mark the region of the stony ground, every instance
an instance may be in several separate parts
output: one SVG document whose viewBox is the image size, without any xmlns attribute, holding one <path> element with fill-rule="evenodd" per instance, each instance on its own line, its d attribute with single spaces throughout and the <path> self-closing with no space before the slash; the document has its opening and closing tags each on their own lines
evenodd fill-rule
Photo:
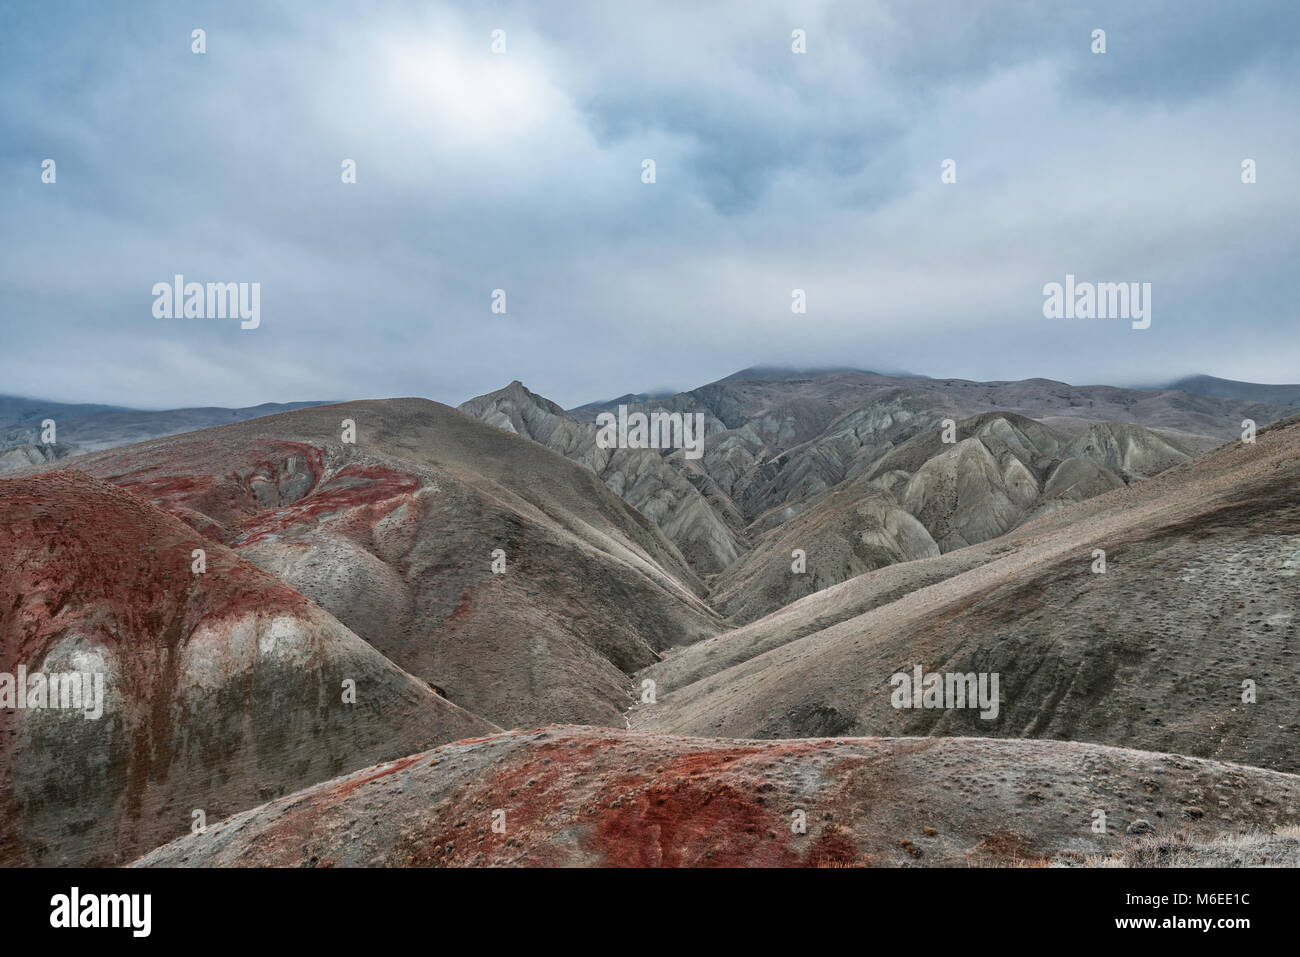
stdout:
<svg viewBox="0 0 1300 957">
<path fill-rule="evenodd" d="M 140 866 L 1045 866 L 1055 861 L 1076 863 L 1122 851 L 1132 833 L 1178 830 L 1190 835 L 1269 831 L 1300 822 L 1300 777 L 1171 755 L 1064 742 L 973 739 L 813 739 L 770 741 L 719 740 L 556 726 L 457 743 L 374 767 L 263 805 L 144 855 Z"/>
</svg>

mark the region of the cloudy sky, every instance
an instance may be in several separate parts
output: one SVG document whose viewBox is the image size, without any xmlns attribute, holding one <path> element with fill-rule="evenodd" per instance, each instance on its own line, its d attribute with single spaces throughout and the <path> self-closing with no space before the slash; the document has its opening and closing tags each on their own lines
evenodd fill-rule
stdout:
<svg viewBox="0 0 1300 957">
<path fill-rule="evenodd" d="M 1294 1 L 1059 3 L 810 2 L 515 4 L 61 2 L 12 0 L 0 10 L 0 393 L 151 407 L 414 395 L 455 403 L 517 380 L 566 406 L 631 391 L 698 386 L 749 365 L 844 366 L 988 380 L 1042 376 L 1080 383 L 1146 384 L 1193 372 L 1266 382 L 1300 382 L 1300 7 Z M 1084 281 L 1152 283 L 1152 326 L 1142 331 L 1121 320 L 1043 318 L 1043 286 L 1070 273 Z M 190 281 L 261 283 L 261 328 L 243 331 L 236 320 L 155 318 L 152 287 L 181 273 Z M 791 313 L 791 290 L 806 289 L 807 314 Z M 491 312 L 493 289 L 506 290 L 506 315 Z M 192 30 L 206 30 L 206 54 L 192 53 Z M 1242 160 L 1255 160 L 1257 183 L 1242 183 Z M 793 30 L 805 30 L 807 53 L 791 52 Z M 956 161 L 956 183 L 941 182 L 943 160 Z M 356 183 L 342 183 L 343 160 L 356 161 Z M 43 160 L 56 160 L 56 182 L 42 183 Z M 1094 29 L 1105 29 L 1106 53 L 1092 53 Z M 642 183 L 643 159 L 654 159 L 656 182 Z M 505 52 L 493 53 L 493 30 L 504 30 Z"/>
</svg>

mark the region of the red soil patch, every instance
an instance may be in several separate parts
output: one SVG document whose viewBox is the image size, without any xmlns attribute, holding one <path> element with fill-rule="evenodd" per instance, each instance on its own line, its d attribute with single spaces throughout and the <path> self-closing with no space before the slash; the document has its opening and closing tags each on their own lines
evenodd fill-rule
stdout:
<svg viewBox="0 0 1300 957">
<path fill-rule="evenodd" d="M 217 540 L 227 540 L 229 528 L 269 507 L 254 494 L 253 484 L 278 486 L 294 460 L 296 471 L 310 476 L 310 488 L 317 486 L 324 471 L 324 450 L 305 443 L 267 440 L 236 447 L 209 439 L 158 444 L 108 454 L 104 465 L 116 471 L 105 479 L 142 497 Z M 204 469 L 200 463 L 220 462 L 229 472 Z"/>
<path fill-rule="evenodd" d="M 307 496 L 289 506 L 266 514 L 258 515 L 244 522 L 234 544 L 243 547 L 292 530 L 296 526 L 314 526 L 327 517 L 344 511 L 361 510 L 361 525 L 371 526 L 405 502 L 411 501 L 415 492 L 422 487 L 423 481 L 417 476 L 380 466 L 348 465 Z"/>
<path fill-rule="evenodd" d="M 601 814 L 591 842 L 610 866 L 657 866 L 782 867 L 854 861 L 857 847 L 842 834 L 827 832 L 816 839 L 805 860 L 799 846 L 810 838 L 791 833 L 787 809 L 768 803 L 764 795 L 773 790 L 762 767 L 786 755 L 816 752 L 818 745 L 787 743 L 756 747 L 712 748 L 690 752 L 655 764 L 653 775 L 644 771 L 626 775 L 602 792 L 600 799 L 609 806 Z"/>
<path fill-rule="evenodd" d="M 494 768 L 497 773 L 472 786 L 471 793 L 451 803 L 451 818 L 438 821 L 439 830 L 414 853 L 408 863 L 414 866 L 475 864 L 480 854 L 497 863 L 508 863 L 510 837 L 549 833 L 548 819 L 558 816 L 568 817 L 572 811 L 566 810 L 578 781 L 592 774 L 596 762 L 614 742 L 601 735 L 577 745 L 572 742 L 546 742 L 519 755 L 510 755 Z M 528 863 L 562 865 L 563 853 L 557 849 L 549 855 L 544 845 Z M 506 811 L 506 834 L 490 832 L 490 813 L 498 808 Z M 471 826 L 468 813 L 454 809 L 472 806 L 477 810 Z"/>
<path fill-rule="evenodd" d="M 849 835 L 831 824 L 814 837 L 817 825 L 810 821 L 808 836 L 790 831 L 791 818 L 765 768 L 787 755 L 809 755 L 821 749 L 821 743 L 784 742 L 765 745 L 640 752 L 626 759 L 627 739 L 585 734 L 581 737 L 550 741 L 507 755 L 462 787 L 440 808 L 429 832 L 421 836 L 403 865 L 468 866 L 490 864 L 563 865 L 573 863 L 572 840 L 581 843 L 581 856 L 603 866 L 630 867 L 842 866 L 863 860 Z M 491 831 L 492 813 L 505 811 L 505 833 Z"/>
<path fill-rule="evenodd" d="M 458 606 L 450 617 L 450 621 L 456 621 L 464 619 L 468 616 L 471 606 L 471 589 L 466 588 L 461 595 Z"/>
<path fill-rule="evenodd" d="M 31 478 L 0 481 L 6 521 L 0 531 L 0 582 L 14 601 L 0 611 L 0 633 L 6 662 L 33 661 L 43 656 L 46 641 L 73 627 L 116 648 L 124 636 L 157 638 L 156 646 L 135 648 L 134 653 L 152 656 L 188 636 L 202 620 L 274 607 L 278 611 L 308 605 L 301 594 L 128 493 L 77 471 L 61 470 Z M 192 551 L 203 547 L 208 570 L 202 574 L 194 573 Z"/>
<path fill-rule="evenodd" d="M 972 854 L 977 857 L 982 853 L 986 853 L 1002 863 L 1015 863 L 1025 866 L 1048 866 L 1050 859 L 1035 855 L 1029 845 L 1019 835 L 1004 829 L 992 833 L 977 845 Z"/>
<path fill-rule="evenodd" d="M 115 482 L 121 487 L 157 504 L 180 502 L 210 491 L 216 483 L 216 477 L 211 475 L 185 476 L 170 475 L 153 478 L 126 479 Z"/>
<path fill-rule="evenodd" d="M 345 797 L 349 796 L 362 786 L 402 771 L 412 766 L 420 760 L 420 756 L 418 755 L 394 762 L 391 766 L 374 774 L 361 778 L 346 781 L 332 793 L 337 797 Z"/>
</svg>

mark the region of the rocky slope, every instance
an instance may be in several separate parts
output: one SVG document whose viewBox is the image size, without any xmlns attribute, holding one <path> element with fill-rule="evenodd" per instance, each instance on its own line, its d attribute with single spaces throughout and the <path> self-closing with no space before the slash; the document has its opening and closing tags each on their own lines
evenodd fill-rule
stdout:
<svg viewBox="0 0 1300 957">
<path fill-rule="evenodd" d="M 1138 424 L 1167 435 L 1183 447 L 1199 451 L 1239 437 L 1242 418 L 1252 418 L 1261 426 L 1297 410 L 1286 393 L 1271 394 L 1268 401 L 1228 396 L 1205 396 L 1174 390 L 1123 389 L 1105 386 L 1076 386 L 1044 379 L 994 382 L 891 376 L 852 370 L 801 371 L 751 368 L 710 384 L 675 396 L 629 405 L 632 410 L 664 409 L 703 412 L 710 427 L 703 466 L 751 522 L 774 509 L 788 508 L 859 474 L 895 446 L 936 426 L 942 418 L 964 419 L 995 411 L 1036 419 L 1073 438 L 1094 423 L 1111 422 Z M 593 403 L 579 413 L 590 422 L 606 406 Z"/>
<path fill-rule="evenodd" d="M 1193 452 L 1140 426 L 1120 423 L 1098 423 L 1074 440 L 1031 419 L 1008 413 L 988 413 L 955 423 L 953 443 L 943 444 L 943 429 L 931 429 L 902 444 L 873 464 L 867 476 L 893 492 L 905 509 L 922 523 L 944 552 L 1000 536 L 1031 517 L 1122 486 L 1191 460 Z"/>
<path fill-rule="evenodd" d="M 925 556 L 928 547 L 885 501 L 878 504 L 876 518 L 866 519 L 873 494 L 860 485 L 865 478 L 890 494 L 898 507 L 918 520 L 941 550 L 963 547 L 1001 534 L 1032 517 L 1161 471 L 1238 435 L 1243 416 L 1265 424 L 1290 409 L 1281 392 L 1270 401 L 1158 391 L 1073 386 L 1048 380 L 985 383 L 892 376 L 849 370 L 806 372 L 754 368 L 688 392 L 655 398 L 631 396 L 565 411 L 517 383 L 462 404 L 461 410 L 499 428 L 529 437 L 591 468 L 617 493 L 658 525 L 707 581 L 718 604 L 739 623 L 885 562 Z M 594 417 L 623 403 L 631 411 L 703 414 L 707 438 L 701 461 L 651 450 L 603 450 L 596 447 Z M 800 531 L 790 528 L 771 534 L 807 509 L 845 510 L 843 515 L 808 517 L 810 529 L 842 529 L 784 548 Z M 777 541 L 783 557 L 799 546 L 815 565 L 805 578 L 782 576 L 771 559 Z M 957 446 L 940 444 L 941 424 L 949 418 L 961 423 Z M 852 528 L 871 526 L 856 540 Z"/>
<path fill-rule="evenodd" d="M 136 866 L 1042 866 L 1059 859 L 1077 861 L 1124 848 L 1127 830 L 1180 828 L 1206 838 L 1234 831 L 1292 825 L 1300 815 L 1300 777 L 1216 762 L 1076 743 L 948 738 L 749 741 L 697 739 L 565 727 L 461 742 L 360 772 L 253 809 L 145 855 Z"/>
<path fill-rule="evenodd" d="M 949 444 L 941 423 L 897 445 L 860 474 L 807 501 L 779 510 L 779 523 L 770 514 L 749 528 L 757 546 L 712 582 L 711 601 L 737 624 L 753 621 L 804 596 L 885 565 L 929 557 L 997 537 L 1028 520 L 1190 460 L 1193 453 L 1141 426 L 1117 423 L 1096 424 L 1075 439 L 1020 415 L 990 412 L 954 423 Z M 801 573 L 790 556 L 802 553 L 805 567 Z"/>
<path fill-rule="evenodd" d="M 0 450 L 0 472 L 12 471 L 32 465 L 53 461 L 73 454 L 75 450 L 61 443 L 44 444 L 40 443 L 24 443 L 9 446 Z"/>
<path fill-rule="evenodd" d="M 629 703 L 629 673 L 658 659 L 661 650 L 716 633 L 718 617 L 694 594 L 700 583 L 657 528 L 610 492 L 590 471 L 550 451 L 425 399 L 348 403 L 293 412 L 78 457 L 78 466 L 154 502 L 312 598 L 399 666 L 429 682 L 466 709 L 506 728 L 556 720 L 620 726 Z M 355 442 L 344 442 L 343 420 L 355 425 Z"/>
<path fill-rule="evenodd" d="M 213 821 L 303 785 L 435 744 L 493 730 L 494 725 L 461 709 L 385 659 L 327 613 L 279 580 L 140 499 L 81 472 L 61 472 L 0 482 L 0 658 L 0 863 L 7 865 L 105 865 L 121 863 L 190 829 L 195 809 Z M 27 708 L 15 708 L 19 667 L 31 674 L 83 674 L 83 709 L 48 707 L 48 677 L 25 689 Z M 99 707 L 87 700 L 96 680 L 103 683 Z M 344 702 L 345 680 L 355 684 L 355 703 Z M 206 566 L 196 573 L 194 549 L 204 549 Z"/>
<path fill-rule="evenodd" d="M 802 597 L 877 568 L 940 554 L 938 546 L 923 524 L 901 506 L 888 491 L 866 483 L 847 483 L 830 491 L 794 517 L 759 537 L 755 548 L 716 579 L 709 600 L 736 623 L 753 620 Z"/>
<path fill-rule="evenodd" d="M 1300 423 L 1291 420 L 1264 431 L 1255 445 L 1235 444 L 1145 481 L 1055 511 L 993 541 L 926 560 L 871 572 L 784 609 L 772 616 L 672 657 L 642 674 L 659 684 L 658 702 L 635 710 L 632 726 L 681 733 L 746 737 L 836 734 L 1021 736 L 1079 740 L 1177 752 L 1291 771 L 1300 770 L 1293 744 L 1300 729 L 1300 707 L 1289 691 L 1300 679 L 1296 643 L 1300 605 L 1295 580 L 1300 571 L 1300 505 L 1293 492 L 1300 475 Z M 1002 704 L 996 720 L 984 720 L 971 709 L 896 709 L 891 702 L 891 676 L 918 666 L 926 671 L 1000 673 Z M 1105 550 L 1105 572 L 1095 571 L 1097 549 Z"/>
<path fill-rule="evenodd" d="M 591 469 L 614 492 L 656 524 L 701 574 L 714 574 L 731 565 L 746 548 L 738 509 L 704 472 L 691 469 L 684 460 L 673 461 L 654 449 L 599 449 L 596 425 L 575 420 L 553 403 L 528 391 L 518 380 L 506 388 L 462 403 L 459 410 L 488 424 L 534 440 Z"/>
</svg>

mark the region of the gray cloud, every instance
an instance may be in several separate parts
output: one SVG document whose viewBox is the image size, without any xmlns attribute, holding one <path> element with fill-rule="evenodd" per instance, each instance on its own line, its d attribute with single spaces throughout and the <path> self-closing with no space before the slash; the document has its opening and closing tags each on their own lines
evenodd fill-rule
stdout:
<svg viewBox="0 0 1300 957">
<path fill-rule="evenodd" d="M 517 378 L 566 405 L 646 387 L 691 387 L 751 364 L 791 363 L 903 368 L 940 376 L 1151 382 L 1192 371 L 1268 381 L 1295 380 L 1300 141 L 1294 118 L 1298 14 L 1281 2 L 1234 7 L 1173 3 L 1056 8 L 1042 4 L 890 4 L 566 5 L 562 14 L 514 4 L 273 7 L 256 4 L 10 5 L 0 15 L 0 209 L 0 390 L 60 399 L 165 406 L 418 394 L 454 402 Z M 1041 287 L 1071 271 L 1084 278 L 1154 282 L 1153 327 L 1043 320 Z M 262 282 L 263 327 L 250 333 L 222 321 L 154 319 L 149 289 L 179 272 L 194 280 Z M 790 314 L 790 289 L 808 290 L 809 315 Z M 1107 29 L 1108 53 L 1088 53 L 1090 29 Z M 1258 160 L 1259 183 L 1240 183 L 1242 158 Z M 808 54 L 790 53 L 790 31 L 808 30 Z M 192 28 L 207 29 L 208 54 L 190 53 Z M 488 311 L 494 288 L 507 290 L 508 316 Z M 58 160 L 58 184 L 39 182 L 43 158 Z M 958 184 L 940 184 L 940 161 L 957 160 Z M 357 185 L 339 182 L 344 157 L 358 161 Z M 490 53 L 490 30 L 507 30 L 507 54 Z M 656 159 L 658 183 L 640 183 L 641 159 Z"/>
</svg>

